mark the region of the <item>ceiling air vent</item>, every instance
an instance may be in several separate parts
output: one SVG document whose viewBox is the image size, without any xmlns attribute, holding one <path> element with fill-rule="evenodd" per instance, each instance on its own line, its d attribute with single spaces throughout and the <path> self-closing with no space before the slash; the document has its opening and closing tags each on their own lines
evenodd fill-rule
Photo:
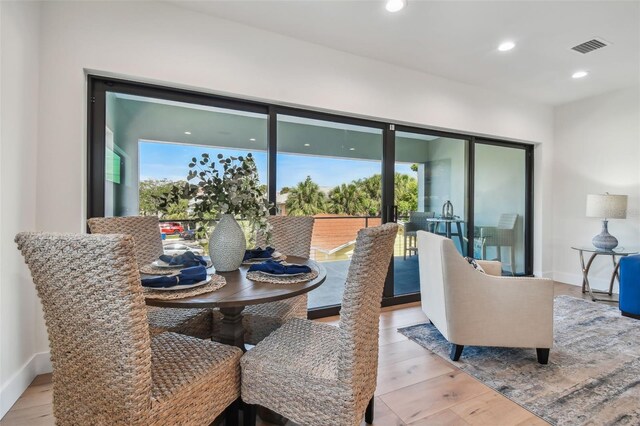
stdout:
<svg viewBox="0 0 640 426">
<path fill-rule="evenodd" d="M 608 46 L 611 43 L 609 43 L 602 39 L 595 38 L 593 39 L 575 46 L 571 48 L 573 50 L 583 54 L 586 54 L 601 48 Z"/>
</svg>

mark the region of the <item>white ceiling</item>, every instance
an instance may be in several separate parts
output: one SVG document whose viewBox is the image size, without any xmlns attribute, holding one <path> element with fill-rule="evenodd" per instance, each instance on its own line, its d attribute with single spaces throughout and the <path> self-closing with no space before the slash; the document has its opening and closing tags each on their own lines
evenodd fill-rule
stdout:
<svg viewBox="0 0 640 426">
<path fill-rule="evenodd" d="M 510 93 L 545 103 L 556 105 L 640 83 L 640 1 L 427 1 L 409 0 L 407 8 L 396 14 L 385 12 L 384 1 L 346 1 L 324 0 L 291 1 L 273 0 L 251 1 L 197 1 L 169 0 L 176 5 L 325 46 L 440 76 L 457 81 Z M 613 44 L 600 50 L 584 55 L 569 49 L 595 37 L 605 39 Z M 497 51 L 496 46 L 505 39 L 517 42 L 516 48 L 506 53 Z M 588 77 L 578 80 L 571 79 L 572 72 L 583 69 L 591 72 Z"/>
</svg>

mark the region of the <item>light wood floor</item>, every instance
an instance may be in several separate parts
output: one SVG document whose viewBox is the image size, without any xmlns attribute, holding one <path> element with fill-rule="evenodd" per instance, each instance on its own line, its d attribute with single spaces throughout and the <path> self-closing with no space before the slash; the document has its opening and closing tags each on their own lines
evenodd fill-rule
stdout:
<svg viewBox="0 0 640 426">
<path fill-rule="evenodd" d="M 493 426 L 522 425 L 547 425 L 543 421 L 433 353 L 416 344 L 397 332 L 397 328 L 420 323 L 427 320 L 418 303 L 414 303 L 383 309 L 380 320 L 380 347 L 378 381 L 375 403 L 375 425 L 385 426 L 408 425 L 414 426 L 435 425 L 489 425 Z M 0 426 L 34 425 L 53 425 L 51 374 L 38 376 L 1 421 Z M 582 297 L 579 287 L 556 283 L 556 294 L 569 294 Z M 318 321 L 337 324 L 338 317 L 329 317 Z"/>
</svg>

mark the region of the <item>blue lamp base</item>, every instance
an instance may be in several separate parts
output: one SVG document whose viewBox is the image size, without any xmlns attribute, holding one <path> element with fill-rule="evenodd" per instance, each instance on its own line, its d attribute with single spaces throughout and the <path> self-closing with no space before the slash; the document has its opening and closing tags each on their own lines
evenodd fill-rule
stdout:
<svg viewBox="0 0 640 426">
<path fill-rule="evenodd" d="M 613 236 L 609 234 L 608 229 L 608 222 L 606 219 L 602 221 L 602 228 L 601 233 L 593 237 L 592 244 L 597 248 L 603 250 L 612 250 L 618 246 L 618 240 Z"/>
</svg>

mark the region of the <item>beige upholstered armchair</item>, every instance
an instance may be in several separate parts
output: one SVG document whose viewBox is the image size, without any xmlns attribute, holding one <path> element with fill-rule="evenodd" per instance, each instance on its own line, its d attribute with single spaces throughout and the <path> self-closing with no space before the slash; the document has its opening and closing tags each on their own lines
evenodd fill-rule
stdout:
<svg viewBox="0 0 640 426">
<path fill-rule="evenodd" d="M 536 348 L 539 363 L 546 364 L 553 341 L 553 300 L 554 294 L 553 281 L 541 278 L 505 277 L 500 276 L 501 269 L 500 262 L 478 261 L 486 273 L 476 270 L 458 253 L 450 239 L 419 230 L 417 236 L 422 308 L 431 322 L 452 345 L 451 359 L 457 362 L 465 346 L 483 346 Z"/>
</svg>

